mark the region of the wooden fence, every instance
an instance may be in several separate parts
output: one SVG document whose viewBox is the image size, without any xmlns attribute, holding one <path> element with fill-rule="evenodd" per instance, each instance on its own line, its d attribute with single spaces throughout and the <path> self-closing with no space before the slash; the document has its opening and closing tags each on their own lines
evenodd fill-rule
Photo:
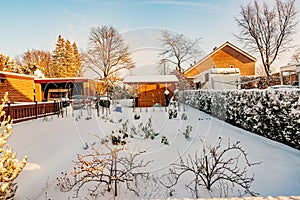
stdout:
<svg viewBox="0 0 300 200">
<path fill-rule="evenodd" d="M 32 102 L 34 103 L 30 103 L 10 104 L 8 103 L 4 108 L 5 113 L 6 111 L 6 116 L 10 115 L 11 119 L 13 119 L 13 123 L 16 123 L 29 120 L 36 119 L 43 117 L 60 113 L 60 106 L 58 102 Z M 0 121 L 2 121 L 1 118 Z"/>
</svg>

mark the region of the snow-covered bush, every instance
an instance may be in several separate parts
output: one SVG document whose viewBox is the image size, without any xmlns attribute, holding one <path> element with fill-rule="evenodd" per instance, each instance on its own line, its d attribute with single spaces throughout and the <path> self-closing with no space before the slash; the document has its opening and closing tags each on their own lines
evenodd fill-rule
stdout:
<svg viewBox="0 0 300 200">
<path fill-rule="evenodd" d="M 8 200 L 13 199 L 17 188 L 17 184 L 14 181 L 21 172 L 25 166 L 27 161 L 27 157 L 23 158 L 22 162 L 19 162 L 16 158 L 16 152 L 14 153 L 12 149 L 8 147 L 7 141 L 12 134 L 12 125 L 11 127 L 12 121 L 9 115 L 7 117 L 5 111 L 3 110 L 4 106 L 8 100 L 8 93 L 6 93 L 2 102 L 0 106 L 0 143 L 0 200 Z"/>
<path fill-rule="evenodd" d="M 300 90 L 259 90 L 255 89 L 253 90 L 210 90 L 186 91 L 185 100 L 191 106 L 214 116 L 236 126 L 268 138 L 288 145 L 295 148 L 300 149 L 300 136 L 299 138 L 300 130 L 300 116 L 299 112 L 293 112 L 299 108 L 299 100 Z"/>
</svg>

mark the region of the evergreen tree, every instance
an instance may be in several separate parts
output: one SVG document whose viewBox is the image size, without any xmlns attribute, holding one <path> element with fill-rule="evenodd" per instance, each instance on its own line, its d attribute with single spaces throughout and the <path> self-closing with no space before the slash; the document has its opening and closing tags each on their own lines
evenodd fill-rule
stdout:
<svg viewBox="0 0 300 200">
<path fill-rule="evenodd" d="M 65 67 L 67 70 L 63 76 L 66 77 L 74 77 L 76 76 L 75 63 L 75 58 L 72 47 L 71 42 L 68 40 L 66 40 L 65 45 L 65 58 L 66 60 Z"/>
<path fill-rule="evenodd" d="M 14 181 L 23 169 L 25 167 L 27 160 L 26 155 L 20 163 L 16 158 L 16 152 L 14 153 L 12 149 L 8 147 L 7 140 L 11 136 L 12 132 L 12 121 L 9 115 L 7 118 L 3 110 L 4 106 L 8 100 L 8 93 L 6 93 L 4 99 L 2 99 L 2 103 L 0 106 L 0 117 L 1 121 L 0 126 L 0 200 L 10 200 L 14 199 L 14 196 L 17 188 L 17 184 Z"/>
<path fill-rule="evenodd" d="M 61 35 L 59 35 L 58 38 L 55 49 L 54 48 L 51 62 L 51 70 L 50 77 L 65 77 L 62 75 L 64 75 L 66 71 L 65 67 L 66 65 L 65 52 L 65 41 Z"/>
<path fill-rule="evenodd" d="M 82 76 L 82 61 L 81 56 L 78 50 L 78 48 L 75 42 L 72 45 L 73 52 L 74 56 L 74 61 L 76 76 Z"/>
<path fill-rule="evenodd" d="M 81 68 L 81 57 L 79 53 L 75 42 L 73 44 L 68 40 L 65 41 L 61 35 L 59 35 L 55 50 L 54 49 L 51 64 L 51 70 L 52 74 L 50 74 L 50 77 L 75 77 L 78 75 Z"/>
</svg>

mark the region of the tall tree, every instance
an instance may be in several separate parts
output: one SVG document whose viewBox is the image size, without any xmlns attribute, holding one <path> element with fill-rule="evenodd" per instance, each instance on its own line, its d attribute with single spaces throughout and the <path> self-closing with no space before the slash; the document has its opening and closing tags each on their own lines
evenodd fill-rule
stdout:
<svg viewBox="0 0 300 200">
<path fill-rule="evenodd" d="M 54 49 L 51 62 L 51 68 L 49 76 L 52 77 L 75 77 L 79 75 L 80 74 L 81 66 L 81 60 L 76 43 L 71 44 L 70 40 L 66 40 L 60 35 L 59 34 L 58 39 L 55 49 Z"/>
<path fill-rule="evenodd" d="M 33 75 L 36 69 L 42 71 L 40 72 L 46 76 L 48 76 L 49 72 L 49 67 L 51 59 L 51 53 L 48 51 L 33 49 L 32 50 L 28 50 L 23 54 L 19 60 L 17 60 L 16 64 L 20 66 L 20 69 L 21 73 Z"/>
<path fill-rule="evenodd" d="M 251 3 L 245 6 L 241 6 L 240 16 L 236 20 L 237 24 L 240 29 L 240 34 L 235 36 L 242 41 L 250 50 L 254 51 L 259 52 L 266 74 L 269 76 L 271 75 L 271 66 L 281 52 L 287 50 L 289 44 L 292 38 L 297 22 L 295 18 L 297 13 L 295 6 L 295 0 L 276 0 L 275 6 L 271 7 L 271 5 L 264 1 L 260 4 L 255 0 L 253 4 Z"/>
<path fill-rule="evenodd" d="M 103 80 L 109 79 L 113 77 L 116 77 L 118 72 L 122 70 L 132 69 L 134 66 L 128 47 L 125 43 L 118 31 L 112 26 L 102 26 L 100 27 L 92 28 L 90 33 L 89 40 L 89 47 L 84 57 L 85 63 L 87 67 L 98 75 L 100 79 L 105 79 Z"/>
<path fill-rule="evenodd" d="M 162 31 L 162 35 L 161 44 L 162 50 L 160 54 L 161 59 L 160 63 L 163 65 L 167 64 L 165 63 L 170 63 L 176 65 L 178 71 L 182 73 L 182 65 L 184 62 L 197 59 L 200 55 L 201 51 L 198 45 L 199 45 L 200 38 L 196 38 L 195 40 L 192 40 L 186 37 L 182 34 L 176 34 L 174 35 L 168 31 Z"/>
<path fill-rule="evenodd" d="M 65 72 L 66 76 L 71 77 L 75 77 L 77 74 L 77 72 L 75 64 L 75 58 L 72 46 L 70 41 L 68 40 L 66 40 L 65 45 L 65 51 L 66 65 L 65 67 L 67 68 L 67 72 Z"/>
<path fill-rule="evenodd" d="M 55 49 L 54 48 L 51 62 L 51 72 L 50 77 L 64 77 L 65 72 L 66 72 L 65 68 L 66 64 L 65 51 L 65 42 L 64 38 L 60 35 L 59 34 Z"/>
<path fill-rule="evenodd" d="M 4 55 L 0 50 L 0 71 L 15 72 L 17 72 L 17 68 L 14 61 L 9 58 L 11 57 Z"/>
<path fill-rule="evenodd" d="M 72 45 L 73 52 L 74 56 L 74 65 L 76 70 L 75 71 L 76 76 L 82 76 L 82 59 L 80 54 L 78 50 L 78 48 L 75 42 Z"/>
</svg>

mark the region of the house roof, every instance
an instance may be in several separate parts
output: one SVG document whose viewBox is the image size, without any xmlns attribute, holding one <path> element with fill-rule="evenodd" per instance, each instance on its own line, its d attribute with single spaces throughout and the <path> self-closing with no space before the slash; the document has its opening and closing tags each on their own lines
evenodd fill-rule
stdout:
<svg viewBox="0 0 300 200">
<path fill-rule="evenodd" d="M 256 60 L 257 59 L 246 52 L 242 50 L 236 46 L 227 41 L 224 44 L 217 48 L 216 48 L 209 54 L 203 58 L 197 63 L 189 68 L 184 72 L 185 74 L 187 73 L 196 67 L 203 62 L 208 59 L 216 53 L 221 50 L 224 49 L 225 49 L 225 51 L 228 46 L 231 50 L 232 49 L 241 54 L 247 58 L 255 62 Z"/>
<path fill-rule="evenodd" d="M 143 75 L 139 76 L 129 76 L 125 77 L 125 78 L 123 82 L 126 83 L 166 83 L 179 82 L 178 78 L 174 75 Z"/>
<path fill-rule="evenodd" d="M 35 76 L 22 74 L 17 73 L 9 72 L 0 71 L 0 77 L 3 78 L 14 78 L 25 79 L 32 80 L 36 77 Z"/>
</svg>

